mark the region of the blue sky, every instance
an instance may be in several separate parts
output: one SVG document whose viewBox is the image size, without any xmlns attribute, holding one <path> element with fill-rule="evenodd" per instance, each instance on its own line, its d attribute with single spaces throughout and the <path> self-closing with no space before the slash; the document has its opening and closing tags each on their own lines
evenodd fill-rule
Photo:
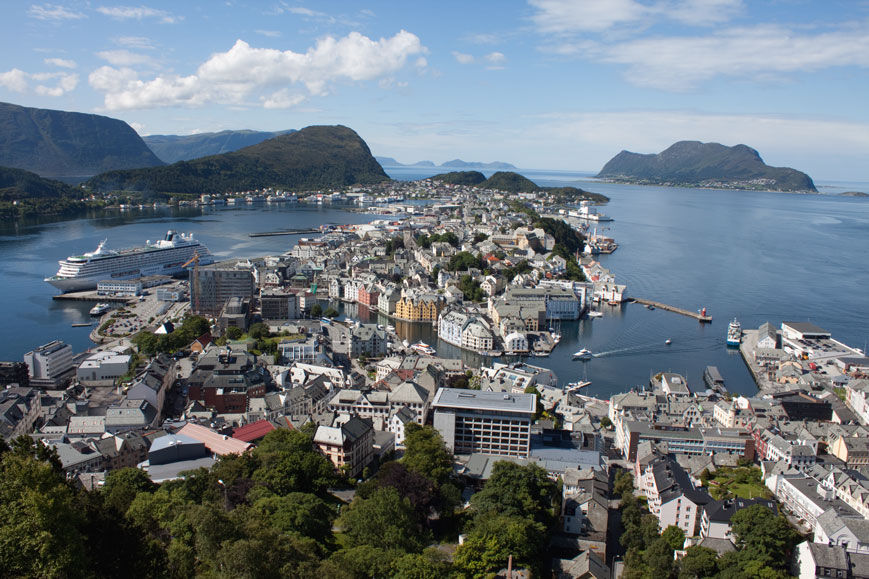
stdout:
<svg viewBox="0 0 869 579">
<path fill-rule="evenodd" d="M 156 2 L 123 4 L 60 0 L 56 3 L 11 2 L 4 6 L 0 32 L 0 100 L 30 106 L 104 114 L 125 120 L 142 134 L 181 134 L 228 129 L 278 130 L 318 124 L 343 124 L 355 129 L 378 155 L 392 156 L 402 162 L 450 160 L 507 161 L 524 168 L 595 171 L 622 149 L 650 154 L 684 139 L 751 145 L 771 164 L 798 167 L 817 179 L 869 181 L 869 2 L 862 0 L 543 0 L 484 2 Z"/>
</svg>

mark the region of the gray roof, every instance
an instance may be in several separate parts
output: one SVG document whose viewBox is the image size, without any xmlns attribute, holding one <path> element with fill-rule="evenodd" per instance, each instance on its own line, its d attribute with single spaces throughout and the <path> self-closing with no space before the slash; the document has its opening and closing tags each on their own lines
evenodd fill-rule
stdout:
<svg viewBox="0 0 869 579">
<path fill-rule="evenodd" d="M 447 388 L 440 388 L 435 397 L 432 407 L 439 409 L 480 410 L 514 413 L 534 413 L 536 406 L 536 396 L 532 394 L 511 394 Z"/>
</svg>

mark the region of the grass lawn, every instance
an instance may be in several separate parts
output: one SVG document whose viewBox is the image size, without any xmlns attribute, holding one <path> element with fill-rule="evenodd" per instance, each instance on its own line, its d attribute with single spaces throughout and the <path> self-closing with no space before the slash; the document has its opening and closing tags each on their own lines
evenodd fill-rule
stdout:
<svg viewBox="0 0 869 579">
<path fill-rule="evenodd" d="M 724 467 L 716 471 L 708 481 L 709 492 L 712 497 L 717 500 L 732 496 L 750 499 L 769 497 L 770 493 L 763 483 L 761 477 L 761 468 L 754 467 Z"/>
</svg>

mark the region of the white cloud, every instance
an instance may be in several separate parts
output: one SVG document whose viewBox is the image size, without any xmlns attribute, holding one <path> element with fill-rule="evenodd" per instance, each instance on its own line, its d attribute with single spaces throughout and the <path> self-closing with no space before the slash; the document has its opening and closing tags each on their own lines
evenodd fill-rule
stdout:
<svg viewBox="0 0 869 579">
<path fill-rule="evenodd" d="M 209 102 L 244 104 L 261 93 L 269 95 L 261 102 L 281 103 L 287 100 L 274 96 L 290 85 L 303 85 L 310 95 L 325 95 L 333 83 L 341 80 L 366 81 L 388 77 L 405 66 L 409 57 L 428 52 L 416 35 L 403 30 L 393 36 L 375 41 L 356 32 L 341 38 L 324 37 L 304 53 L 252 47 L 240 39 L 226 52 L 214 54 L 190 76 L 166 75 L 143 81 L 130 67 L 115 68 L 104 66 L 91 73 L 89 80 L 93 88 L 104 93 L 105 108 L 111 110 L 146 108 L 183 105 L 196 106 Z M 417 59 L 417 65 L 426 63 Z"/>
<path fill-rule="evenodd" d="M 28 93 L 31 89 L 31 83 L 35 84 L 33 91 L 37 94 L 45 96 L 61 96 L 75 89 L 78 82 L 78 74 L 58 72 L 28 73 L 16 68 L 0 74 L 0 86 L 19 93 Z"/>
<path fill-rule="evenodd" d="M 499 52 L 493 52 L 484 56 L 485 60 L 490 63 L 494 64 L 498 64 L 502 63 L 506 61 L 506 57 L 503 53 Z"/>
<path fill-rule="evenodd" d="M 100 6 L 96 10 L 102 14 L 118 20 L 141 20 L 149 18 L 155 18 L 164 23 L 174 23 L 183 18 L 173 15 L 166 11 L 143 6 L 134 7 L 132 6 Z"/>
<path fill-rule="evenodd" d="M 583 31 L 603 31 L 616 25 L 636 22 L 648 16 L 651 12 L 651 8 L 633 0 L 529 0 L 529 4 L 538 10 L 531 18 L 541 31 L 547 33 L 561 33 Z"/>
<path fill-rule="evenodd" d="M 744 8 L 742 0 L 680 0 L 674 4 L 662 9 L 666 16 L 683 23 L 691 25 L 704 26 L 709 26 L 728 21 L 742 12 Z"/>
<path fill-rule="evenodd" d="M 123 37 L 118 37 L 113 39 L 116 44 L 130 48 L 141 50 L 153 50 L 154 46 L 151 40 L 147 37 L 129 36 L 125 36 Z"/>
<path fill-rule="evenodd" d="M 282 89 L 270 95 L 271 96 L 261 98 L 264 108 L 269 109 L 284 109 L 293 107 L 305 101 L 305 95 L 293 93 L 287 89 Z"/>
<path fill-rule="evenodd" d="M 466 37 L 465 38 L 466 41 L 476 44 L 486 45 L 497 44 L 501 39 L 498 35 L 487 33 L 479 33 L 477 34 L 473 34 Z"/>
<path fill-rule="evenodd" d="M 281 32 L 277 30 L 267 30 L 259 29 L 254 31 L 261 36 L 276 38 L 281 36 Z"/>
<path fill-rule="evenodd" d="M 77 65 L 76 62 L 70 59 L 54 58 L 47 58 L 43 60 L 46 64 L 58 67 L 64 68 L 75 69 Z"/>
<path fill-rule="evenodd" d="M 453 51 L 452 54 L 458 63 L 463 64 L 472 64 L 475 60 L 474 56 L 470 54 L 462 53 L 457 51 Z"/>
<path fill-rule="evenodd" d="M 42 20 L 63 20 L 82 19 L 87 16 L 83 13 L 70 10 L 62 6 L 50 4 L 38 5 L 33 4 L 28 11 L 28 16 Z"/>
<path fill-rule="evenodd" d="M 610 46 L 603 48 L 601 57 L 604 61 L 627 65 L 626 79 L 634 84 L 668 90 L 689 90 L 715 77 L 767 78 L 786 73 L 815 71 L 836 66 L 869 66 L 869 33 L 862 31 L 829 32 L 811 35 L 799 35 L 781 27 L 771 26 L 725 30 L 713 35 L 690 37 L 652 37 Z"/>
<path fill-rule="evenodd" d="M 128 122 L 128 123 L 137 133 L 141 135 L 145 129 L 146 125 L 136 122 Z"/>
<path fill-rule="evenodd" d="M 148 65 L 154 65 L 154 60 L 151 56 L 133 52 L 124 49 L 101 51 L 96 53 L 97 56 L 115 66 L 127 67 L 141 64 Z"/>
</svg>

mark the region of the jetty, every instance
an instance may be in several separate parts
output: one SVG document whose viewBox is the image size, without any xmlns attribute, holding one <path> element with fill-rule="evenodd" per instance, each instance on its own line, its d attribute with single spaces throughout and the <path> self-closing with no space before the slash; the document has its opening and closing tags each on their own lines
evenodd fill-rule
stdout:
<svg viewBox="0 0 869 579">
<path fill-rule="evenodd" d="M 701 313 L 688 310 L 669 305 L 655 301 L 638 298 L 628 298 L 626 301 L 650 306 L 682 315 L 696 319 L 702 323 L 712 323 L 712 317 Z"/>
<path fill-rule="evenodd" d="M 320 229 L 291 229 L 289 230 L 284 230 L 271 232 L 249 233 L 249 237 L 256 237 L 279 236 L 307 234 L 319 233 Z"/>
</svg>

